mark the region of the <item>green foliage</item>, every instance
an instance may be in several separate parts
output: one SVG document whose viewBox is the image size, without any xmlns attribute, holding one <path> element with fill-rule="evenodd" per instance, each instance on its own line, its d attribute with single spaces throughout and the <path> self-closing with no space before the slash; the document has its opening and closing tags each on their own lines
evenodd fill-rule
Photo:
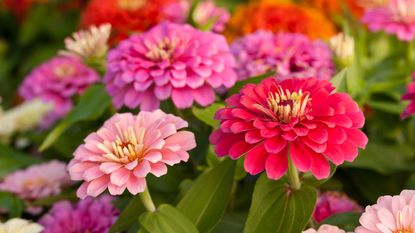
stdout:
<svg viewBox="0 0 415 233">
<path fill-rule="evenodd" d="M 216 111 L 224 107 L 224 104 L 214 103 L 213 104 L 207 107 L 202 109 L 203 108 L 195 107 L 197 106 L 192 107 L 192 112 L 194 116 L 206 124 L 210 126 L 215 127 L 217 126 L 219 122 L 218 121 L 214 119 L 214 114 L 215 116 Z"/>
<path fill-rule="evenodd" d="M 317 191 L 310 186 L 304 185 L 298 190 L 291 190 L 286 184 L 284 179 L 277 181 L 271 180 L 266 177 L 265 173 L 258 179 L 252 199 L 252 203 L 249 212 L 245 226 L 244 233 L 261 233 L 265 232 L 270 233 L 283 233 L 287 232 L 294 233 L 301 233 L 310 219 L 316 202 L 317 195 Z"/>
<path fill-rule="evenodd" d="M 114 233 L 126 231 L 137 225 L 139 220 L 139 216 L 144 212 L 145 212 L 145 209 L 141 201 L 139 195 L 132 197 L 128 204 L 127 205 L 121 213 L 116 222 L 111 228 L 109 232 L 110 233 Z"/>
<path fill-rule="evenodd" d="M 337 226 L 342 229 L 346 231 L 354 231 L 354 230 L 359 224 L 360 213 L 352 212 L 348 212 L 344 213 L 341 213 L 333 215 L 324 220 L 320 225 L 327 224 Z"/>
<path fill-rule="evenodd" d="M 9 215 L 10 218 L 16 217 L 20 217 L 22 213 L 25 208 L 25 206 L 24 202 L 13 194 L 6 192 L 0 192 L 0 208 L 6 210 Z"/>
<path fill-rule="evenodd" d="M 26 154 L 15 150 L 8 146 L 0 143 L 0 177 L 1 177 L 17 169 L 28 166 L 29 165 L 42 161 L 38 159 L 31 155 Z"/>
</svg>

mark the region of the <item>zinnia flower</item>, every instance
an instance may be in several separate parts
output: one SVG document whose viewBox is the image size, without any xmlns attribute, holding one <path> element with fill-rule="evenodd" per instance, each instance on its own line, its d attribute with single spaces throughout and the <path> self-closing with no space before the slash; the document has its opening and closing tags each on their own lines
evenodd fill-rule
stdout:
<svg viewBox="0 0 415 233">
<path fill-rule="evenodd" d="M 400 195 L 390 196 L 383 196 L 378 199 L 376 204 L 366 207 L 365 212 L 361 216 L 359 221 L 361 226 L 357 227 L 355 231 L 357 233 L 383 233 L 387 232 L 396 233 L 410 233 L 415 232 L 415 190 L 403 190 Z"/>
<path fill-rule="evenodd" d="M 39 199 L 59 194 L 61 191 L 62 187 L 66 186 L 72 183 L 68 173 L 66 170 L 66 163 L 55 160 L 46 163 L 33 165 L 25 169 L 16 171 L 6 176 L 0 184 L 0 190 L 15 193 L 20 197 L 29 200 Z"/>
<path fill-rule="evenodd" d="M 55 203 L 50 211 L 40 219 L 40 223 L 45 227 L 43 233 L 64 233 L 68 232 L 91 233 L 108 233 L 109 229 L 115 222 L 118 216 L 118 211 L 112 206 L 111 201 L 112 199 L 108 196 L 104 196 L 97 199 L 89 198 L 82 200 L 75 204 L 72 204 L 68 201 L 62 201 Z"/>
<path fill-rule="evenodd" d="M 86 88 L 100 79 L 97 73 L 92 69 L 84 65 L 78 58 L 72 57 L 55 57 L 50 60 L 42 64 L 36 68 L 26 77 L 19 90 L 20 95 L 26 100 L 30 100 L 38 97 L 44 101 L 52 103 L 54 107 L 53 111 L 49 114 L 44 126 L 47 127 L 57 119 L 62 117 L 71 110 L 73 104 L 71 99 L 74 95 L 81 94 Z"/>
<path fill-rule="evenodd" d="M 179 108 L 191 107 L 194 101 L 203 106 L 213 103 L 215 98 L 214 88 L 233 86 L 237 78 L 233 68 L 235 64 L 224 37 L 211 32 L 203 32 L 195 29 L 188 25 L 181 25 L 169 23 L 163 23 L 142 34 L 133 35 L 129 39 L 122 41 L 118 47 L 110 51 L 108 58 L 108 66 L 104 81 L 116 107 L 119 108 L 125 105 L 130 108 L 135 108 L 139 106 L 143 110 L 153 110 L 159 108 L 160 101 L 168 99 L 171 95 L 174 104 Z"/>
<path fill-rule="evenodd" d="M 108 23 L 112 25 L 116 39 L 122 39 L 134 32 L 139 32 L 144 31 L 161 22 L 164 20 L 168 19 L 163 10 L 166 7 L 170 4 L 180 1 L 181 0 L 90 0 L 82 15 L 81 22 L 82 27 L 88 27 L 94 25 L 100 25 L 106 23 Z"/>
<path fill-rule="evenodd" d="M 400 40 L 405 41 L 412 41 L 415 37 L 415 0 L 390 0 L 387 5 L 372 8 L 368 9 L 362 19 L 362 22 L 366 24 L 371 31 L 384 31 L 389 34 L 396 35 Z"/>
<path fill-rule="evenodd" d="M 14 218 L 2 223 L 0 223 L 0 232 L 3 233 L 39 233 L 43 230 L 42 226 L 36 223 L 33 223 L 27 220 L 18 218 Z"/>
<path fill-rule="evenodd" d="M 101 58 L 105 56 L 108 50 L 108 42 L 111 32 L 111 24 L 104 24 L 97 27 L 93 25 L 87 30 L 82 30 L 78 32 L 73 33 L 72 38 L 69 37 L 65 39 L 65 43 L 66 51 L 61 51 L 60 54 L 74 56 L 78 56 L 84 59 L 94 59 Z"/>
<path fill-rule="evenodd" d="M 277 3 L 252 1 L 252 2 L 246 5 L 241 5 L 237 7 L 228 25 L 226 32 L 227 37 L 232 40 L 239 36 L 245 35 L 256 31 L 260 29 L 267 30 L 274 32 L 285 32 L 300 33 L 308 36 L 313 39 L 320 38 L 327 39 L 334 35 L 336 30 L 334 24 L 319 10 L 309 7 L 288 3 Z"/>
<path fill-rule="evenodd" d="M 343 193 L 332 191 L 320 193 L 314 210 L 313 217 L 314 220 L 319 223 L 331 216 L 335 214 L 347 212 L 362 212 L 362 207 L 358 205 L 358 204 Z"/>
<path fill-rule="evenodd" d="M 254 175 L 266 170 L 267 176 L 272 179 L 278 179 L 287 172 L 289 158 L 300 172 L 310 171 L 318 179 L 328 178 L 330 171 L 328 160 L 339 166 L 345 161 L 353 161 L 358 154 L 358 148 L 364 148 L 367 143 L 367 137 L 359 128 L 363 127 L 365 119 L 363 113 L 349 95 L 342 93 L 333 93 L 334 88 L 330 82 L 313 78 L 303 79 L 289 79 L 279 82 L 272 78 L 267 78 L 257 85 L 249 84 L 242 88 L 239 94 L 234 95 L 227 99 L 227 106 L 216 112 L 215 119 L 220 120 L 220 127 L 210 135 L 210 140 L 219 156 L 229 155 L 232 159 L 237 159 L 246 154 L 244 165 L 246 171 Z"/>
<path fill-rule="evenodd" d="M 245 36 L 235 41 L 231 46 L 231 51 L 236 59 L 238 76 L 240 80 L 259 75 L 271 70 L 277 71 L 276 77 L 281 80 L 288 78 L 305 78 L 314 77 L 327 80 L 331 78 L 334 73 L 334 65 L 332 59 L 332 53 L 327 45 L 323 42 L 318 40 L 312 41 L 305 36 L 300 34 L 284 33 L 273 34 L 272 32 L 260 31 Z"/>
<path fill-rule="evenodd" d="M 313 229 L 309 229 L 305 231 L 302 232 L 304 233 L 346 233 L 345 231 L 341 229 L 336 226 L 329 225 L 325 224 L 325 225 L 320 226 L 318 230 Z"/>
<path fill-rule="evenodd" d="M 85 143 L 78 147 L 74 154 L 74 158 L 68 166 L 69 171 L 73 180 L 83 180 L 85 181 L 78 190 L 77 195 L 81 198 L 88 196 L 97 196 L 108 188 L 111 195 L 119 195 L 123 193 L 126 188 L 134 195 L 145 190 L 146 184 L 145 178 L 149 172 L 156 176 L 166 175 L 167 169 L 166 165 L 173 165 L 183 161 L 187 161 L 189 157 L 187 151 L 193 149 L 196 145 L 193 133 L 186 131 L 177 131 L 188 126 L 187 122 L 176 116 L 162 112 L 160 109 L 152 112 L 141 111 L 138 115 L 135 116 L 129 113 L 117 114 L 105 122 L 104 126 L 95 133 L 90 134 L 85 140 Z"/>
<path fill-rule="evenodd" d="M 408 84 L 406 92 L 402 97 L 403 100 L 409 100 L 410 102 L 401 115 L 402 118 L 406 118 L 410 116 L 415 114 L 415 73 L 413 73 L 413 82 L 412 82 L 409 84 Z"/>
</svg>

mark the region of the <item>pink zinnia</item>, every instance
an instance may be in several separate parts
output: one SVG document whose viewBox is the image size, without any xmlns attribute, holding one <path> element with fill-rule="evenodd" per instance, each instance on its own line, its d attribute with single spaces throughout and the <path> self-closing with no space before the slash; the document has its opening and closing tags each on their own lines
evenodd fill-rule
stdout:
<svg viewBox="0 0 415 233">
<path fill-rule="evenodd" d="M 46 163 L 34 165 L 22 170 L 18 170 L 6 176 L 0 184 L 0 190 L 15 193 L 20 197 L 29 200 L 33 200 L 47 197 L 59 194 L 61 191 L 62 187 L 66 186 L 72 183 L 66 168 L 66 163 L 55 160 Z"/>
<path fill-rule="evenodd" d="M 390 196 L 383 196 L 378 199 L 377 203 L 371 206 L 367 206 L 359 221 L 360 221 L 361 226 L 357 227 L 355 231 L 357 233 L 410 233 L 415 232 L 415 190 L 403 190 L 400 195 Z"/>
<path fill-rule="evenodd" d="M 224 37 L 210 32 L 203 32 L 195 29 L 188 25 L 181 25 L 169 23 L 162 23 L 142 34 L 137 34 L 124 41 L 116 48 L 110 51 L 108 58 L 108 67 L 104 81 L 116 107 L 119 108 L 125 105 L 130 108 L 135 108 L 139 106 L 143 110 L 153 110 L 159 108 L 160 101 L 168 99 L 171 95 L 174 104 L 179 108 L 186 108 L 191 107 L 194 101 L 203 106 L 213 103 L 215 99 L 215 89 L 224 86 L 228 88 L 234 85 L 237 78 L 233 70 L 234 61 Z"/>
<path fill-rule="evenodd" d="M 415 73 L 411 76 L 413 76 L 413 82 L 412 82 L 409 84 L 408 84 L 406 93 L 402 96 L 402 99 L 405 100 L 409 100 L 410 102 L 401 115 L 402 118 L 406 118 L 414 114 L 415 114 Z"/>
<path fill-rule="evenodd" d="M 305 35 L 290 33 L 279 33 L 275 34 L 267 31 L 257 31 L 257 32 L 247 35 L 235 41 L 231 46 L 231 51 L 234 55 L 237 63 L 237 70 L 239 79 L 246 79 L 250 77 L 260 75 L 272 70 L 277 72 L 276 77 L 281 80 L 289 78 L 304 78 L 315 77 L 318 79 L 327 80 L 331 78 L 335 70 L 330 48 L 322 41 L 309 39 Z"/>
<path fill-rule="evenodd" d="M 415 0 L 389 0 L 388 4 L 385 4 L 375 7 L 367 9 L 364 16 L 362 18 L 362 22 L 366 24 L 371 31 L 385 31 L 386 33 L 396 35 L 400 40 L 407 41 L 412 41 L 415 37 Z"/>
<path fill-rule="evenodd" d="M 220 156 L 228 155 L 233 159 L 237 159 L 246 154 L 244 165 L 246 171 L 253 175 L 257 174 L 265 170 L 269 178 L 278 179 L 287 172 L 289 158 L 300 172 L 311 171 L 314 176 L 319 179 L 327 178 L 330 173 L 329 159 L 336 165 L 340 165 L 345 161 L 353 161 L 358 154 L 358 148 L 364 148 L 367 143 L 367 137 L 359 128 L 363 127 L 365 119 L 362 112 L 350 96 L 344 93 L 333 93 L 334 88 L 330 82 L 313 78 L 303 79 L 290 79 L 280 82 L 272 78 L 267 78 L 257 85 L 251 84 L 246 85 L 240 92 L 227 99 L 227 106 L 217 112 L 215 118 L 221 122 L 219 127 L 210 137 L 211 143 L 215 145 L 215 151 Z"/>
<path fill-rule="evenodd" d="M 50 211 L 40 219 L 40 223 L 45 227 L 43 233 L 93 233 L 105 233 L 109 232 L 110 227 L 114 224 L 119 214 L 117 210 L 112 206 L 111 201 L 112 199 L 108 196 L 104 196 L 98 199 L 88 198 L 80 201 L 76 204 L 72 204 L 68 201 L 62 201 L 55 203 Z"/>
<path fill-rule="evenodd" d="M 309 229 L 305 231 L 302 232 L 304 233 L 346 233 L 345 231 L 341 229 L 336 226 L 329 225 L 325 224 L 325 225 L 320 226 L 318 230 L 313 229 Z"/>
<path fill-rule="evenodd" d="M 130 113 L 117 114 L 105 122 L 104 126 L 95 133 L 91 133 L 85 140 L 85 143 L 78 147 L 74 154 L 74 158 L 68 166 L 72 180 L 83 180 L 84 182 L 78 190 L 77 195 L 81 198 L 88 196 L 97 196 L 108 188 L 111 195 L 121 195 L 127 187 L 130 193 L 135 194 L 145 191 L 146 183 L 145 178 L 149 172 L 156 176 L 166 175 L 167 169 L 166 165 L 173 165 L 182 161 L 187 161 L 189 157 L 187 151 L 192 149 L 196 146 L 194 134 L 188 131 L 178 131 L 179 129 L 187 127 L 188 123 L 180 118 L 173 115 L 164 113 L 160 109 L 153 112 L 141 111 L 136 117 Z"/>
<path fill-rule="evenodd" d="M 347 212 L 362 212 L 362 207 L 358 205 L 358 204 L 343 193 L 332 191 L 319 194 L 315 209 L 314 208 L 313 218 L 316 222 L 320 223 L 327 218 L 335 214 Z"/>
<path fill-rule="evenodd" d="M 71 110 L 73 104 L 71 99 L 74 95 L 81 94 L 86 88 L 100 79 L 97 73 L 93 69 L 89 68 L 82 63 L 80 59 L 73 57 L 67 57 L 59 56 L 53 58 L 37 67 L 26 77 L 19 90 L 20 95 L 26 100 L 30 100 L 35 98 L 39 98 L 54 105 L 54 110 L 49 115 L 44 123 L 46 127 L 58 119 L 62 117 Z"/>
</svg>

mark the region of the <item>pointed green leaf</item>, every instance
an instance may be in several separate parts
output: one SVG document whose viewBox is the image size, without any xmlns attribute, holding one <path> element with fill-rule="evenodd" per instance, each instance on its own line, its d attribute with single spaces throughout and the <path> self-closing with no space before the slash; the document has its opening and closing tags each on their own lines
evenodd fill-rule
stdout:
<svg viewBox="0 0 415 233">
<path fill-rule="evenodd" d="M 330 80 L 332 84 L 336 87 L 336 91 L 339 92 L 344 92 L 347 90 L 346 79 L 348 71 L 348 70 L 349 69 L 345 68 L 338 73 Z"/>
<path fill-rule="evenodd" d="M 203 108 L 193 107 L 192 110 L 193 115 L 200 120 L 210 126 L 214 127 L 220 123 L 216 120 L 214 118 L 216 111 L 225 106 L 222 104 L 217 103 L 213 103 L 213 104 L 205 108 Z"/>
<path fill-rule="evenodd" d="M 121 213 L 114 225 L 111 228 L 109 232 L 112 233 L 128 231 L 135 223 L 138 223 L 138 217 L 141 213 L 145 212 L 145 209 L 142 203 L 139 195 L 132 197 L 128 204 L 127 205 Z"/>
<path fill-rule="evenodd" d="M 304 185 L 298 190 L 291 190 L 286 184 L 285 180 L 269 180 L 264 173 L 258 180 L 254 190 L 252 202 L 245 227 L 244 232 L 245 233 L 301 233 L 304 228 L 310 219 L 314 208 L 317 196 L 316 190 L 310 186 Z"/>
<path fill-rule="evenodd" d="M 193 185 L 192 187 L 178 204 L 177 208 L 195 224 L 201 233 L 210 232 L 220 221 L 224 213 L 228 203 L 232 187 L 234 174 L 236 165 L 236 162 L 226 158 L 215 167 L 200 176 Z"/>
<path fill-rule="evenodd" d="M 48 135 L 40 147 L 40 150 L 43 151 L 50 147 L 59 137 L 67 129 L 72 125 L 78 122 L 83 121 L 87 121 L 94 120 L 101 116 L 104 112 L 111 104 L 111 100 L 106 91 L 103 85 L 97 84 L 88 88 L 81 97 L 78 103 L 72 110 Z"/>
<path fill-rule="evenodd" d="M 181 212 L 172 206 L 164 204 L 158 208 L 156 212 L 147 212 L 141 215 L 139 219 L 142 226 L 146 231 L 153 233 L 199 233 L 195 226 L 191 223 L 189 219 L 184 216 Z"/>
</svg>

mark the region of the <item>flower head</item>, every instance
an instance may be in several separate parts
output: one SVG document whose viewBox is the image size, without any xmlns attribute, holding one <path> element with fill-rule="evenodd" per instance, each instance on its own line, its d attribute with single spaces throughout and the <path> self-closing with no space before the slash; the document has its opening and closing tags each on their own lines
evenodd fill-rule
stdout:
<svg viewBox="0 0 415 233">
<path fill-rule="evenodd" d="M 408 84 L 406 92 L 402 97 L 403 100 L 407 100 L 410 101 L 409 105 L 407 106 L 401 115 L 402 118 L 406 118 L 410 116 L 415 114 L 415 73 L 413 73 L 413 82 L 412 82 L 409 84 Z"/>
<path fill-rule="evenodd" d="M 361 216 L 359 221 L 361 226 L 357 227 L 355 231 L 357 233 L 383 233 L 387 232 L 396 233 L 410 233 L 415 232 L 415 190 L 403 190 L 400 195 L 390 196 L 383 196 L 378 199 L 376 204 L 366 207 L 365 212 Z"/>
<path fill-rule="evenodd" d="M 318 38 L 322 38 L 326 39 L 335 34 L 335 26 L 322 12 L 316 9 L 289 3 L 273 3 L 265 1 L 252 1 L 250 4 L 238 6 L 235 11 L 228 25 L 226 32 L 227 37 L 232 40 L 239 36 L 248 34 L 256 31 L 260 29 L 267 30 L 274 32 L 288 32 L 304 34 L 313 39 Z"/>
<path fill-rule="evenodd" d="M 193 149 L 196 145 L 193 133 L 186 131 L 177 131 L 187 126 L 187 122 L 176 116 L 162 112 L 160 109 L 152 112 L 141 111 L 138 115 L 135 116 L 129 113 L 117 114 L 105 122 L 104 126 L 95 133 L 90 134 L 85 140 L 85 143 L 78 147 L 74 154 L 74 158 L 68 166 L 72 180 L 85 180 L 79 189 L 77 194 L 81 198 L 88 196 L 97 196 L 108 188 L 111 195 L 119 195 L 123 193 L 126 188 L 133 194 L 143 192 L 146 186 L 145 178 L 149 172 L 156 176 L 166 175 L 167 169 L 166 165 L 173 165 L 183 161 L 187 161 L 189 157 L 187 151 Z"/>
<path fill-rule="evenodd" d="M 316 206 L 313 215 L 313 219 L 318 223 L 335 214 L 347 212 L 361 212 L 362 208 L 354 201 L 344 194 L 339 192 L 329 191 L 331 192 L 326 192 L 319 194 Z"/>
<path fill-rule="evenodd" d="M 320 226 L 318 230 L 313 229 L 309 229 L 305 231 L 302 232 L 304 233 L 346 233 L 345 231 L 341 229 L 336 226 L 329 225 L 325 224 L 325 225 Z"/>
<path fill-rule="evenodd" d="M 237 78 L 233 68 L 235 64 L 224 37 L 211 32 L 203 32 L 195 29 L 190 26 L 167 23 L 163 23 L 142 34 L 133 35 L 129 39 L 122 41 L 118 47 L 110 51 L 108 58 L 108 66 L 104 81 L 116 107 L 120 108 L 124 105 L 130 108 L 135 108 L 139 106 L 143 110 L 153 110 L 159 108 L 160 101 L 168 99 L 171 95 L 174 104 L 179 108 L 191 107 L 194 101 L 203 106 L 213 103 L 215 98 L 214 89 L 222 86 L 229 87 L 233 86 Z"/>
<path fill-rule="evenodd" d="M 100 25 L 106 23 L 112 24 L 113 32 L 117 39 L 122 39 L 134 32 L 144 31 L 166 19 L 168 19 L 168 15 L 165 14 L 163 9 L 169 5 L 181 0 L 90 0 L 82 15 L 81 24 L 84 27 L 88 27 L 94 25 Z"/>
<path fill-rule="evenodd" d="M 387 4 L 376 7 L 371 8 L 366 11 L 361 21 L 366 24 L 371 31 L 385 31 L 386 33 L 396 35 L 400 40 L 407 41 L 412 41 L 415 37 L 415 0 L 390 0 Z"/>
<path fill-rule="evenodd" d="M 35 98 L 39 98 L 45 101 L 53 104 L 53 111 L 46 117 L 48 118 L 44 123 L 46 127 L 69 112 L 73 104 L 71 98 L 75 95 L 80 94 L 89 86 L 99 80 L 98 74 L 93 70 L 84 65 L 78 58 L 72 57 L 55 57 L 37 67 L 26 77 L 19 90 L 20 95 L 26 100 L 30 100 Z"/>
<path fill-rule="evenodd" d="M 69 37 L 65 39 L 65 43 L 66 51 L 62 51 L 61 54 L 63 55 L 78 56 L 84 59 L 103 58 L 101 57 L 105 56 L 108 50 L 108 42 L 111 32 L 111 25 L 107 23 L 108 24 L 103 24 L 98 27 L 94 25 L 87 30 L 83 30 L 73 33 L 72 38 Z"/>
<path fill-rule="evenodd" d="M 42 226 L 36 223 L 33 223 L 27 220 L 18 218 L 14 218 L 2 223 L 0 223 L 0 232 L 3 233 L 39 233 L 43 230 Z"/>
<path fill-rule="evenodd" d="M 112 206 L 111 201 L 112 199 L 108 196 L 104 196 L 97 199 L 89 198 L 82 200 L 75 204 L 72 204 L 67 201 L 62 201 L 55 203 L 50 211 L 40 219 L 40 223 L 45 227 L 43 233 L 62 233 L 66 232 L 99 233 L 107 233 L 112 225 L 114 224 L 118 216 L 118 211 Z"/>
<path fill-rule="evenodd" d="M 258 31 L 257 32 L 247 35 L 235 41 L 231 46 L 231 50 L 237 62 L 237 70 L 239 79 L 245 79 L 249 77 L 260 75 L 271 70 L 276 70 L 276 77 L 281 80 L 288 78 L 303 78 L 314 77 L 326 80 L 330 79 L 334 72 L 334 66 L 330 49 L 323 41 L 312 41 L 305 36 L 300 34 L 284 33 L 273 34 L 272 32 Z"/>
<path fill-rule="evenodd" d="M 353 60 L 354 54 L 354 38 L 349 36 L 342 33 L 340 33 L 335 36 L 331 38 L 330 39 L 329 43 L 332 50 L 338 63 L 342 66 L 347 66 L 351 64 Z"/>
<path fill-rule="evenodd" d="M 15 193 L 20 197 L 28 200 L 32 200 L 40 198 L 43 198 L 59 194 L 61 192 L 61 188 L 72 183 L 68 173 L 66 170 L 66 164 L 62 162 L 54 160 L 46 163 L 33 165 L 25 169 L 16 171 L 6 176 L 0 184 L 0 190 Z"/>
<path fill-rule="evenodd" d="M 210 137 L 211 143 L 215 145 L 215 151 L 220 156 L 228 155 L 233 159 L 237 159 L 246 154 L 244 165 L 246 171 L 254 175 L 266 170 L 267 176 L 272 179 L 278 179 L 287 172 L 289 158 L 301 172 L 311 171 L 314 176 L 319 179 L 328 178 L 330 170 L 329 160 L 338 166 L 345 161 L 353 161 L 358 153 L 358 148 L 364 148 L 367 143 L 367 137 L 360 129 L 364 123 L 364 115 L 357 105 L 350 96 L 344 93 L 333 93 L 334 87 L 327 81 L 313 78 L 303 79 L 289 79 L 279 82 L 272 78 L 263 80 L 259 85 L 248 84 L 241 91 L 227 99 L 227 106 L 216 113 L 215 118 L 221 121 L 220 126 Z"/>
</svg>

